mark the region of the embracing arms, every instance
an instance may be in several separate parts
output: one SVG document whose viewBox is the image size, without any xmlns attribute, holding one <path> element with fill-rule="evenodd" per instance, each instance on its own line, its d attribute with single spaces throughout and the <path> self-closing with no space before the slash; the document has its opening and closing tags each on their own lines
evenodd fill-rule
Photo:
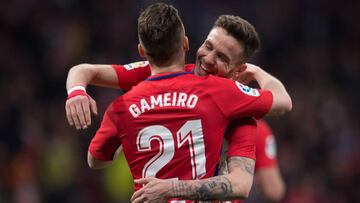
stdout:
<svg viewBox="0 0 360 203">
<path fill-rule="evenodd" d="M 273 103 L 271 108 L 267 115 L 278 116 L 291 111 L 292 107 L 292 101 L 282 82 L 261 68 L 257 66 L 252 64 L 246 63 L 246 67 L 244 70 L 242 67 L 236 68 L 235 67 L 230 76 L 232 79 L 244 84 L 248 84 L 250 82 L 254 80 L 258 83 L 261 89 L 271 91 L 273 95 Z"/>
<path fill-rule="evenodd" d="M 151 74 L 144 71 L 135 71 L 122 68 L 120 73 L 117 74 L 117 71 L 110 65 L 80 64 L 71 68 L 68 74 L 67 83 L 67 91 L 71 90 L 72 87 L 77 86 L 85 87 L 89 84 L 105 87 L 114 88 L 119 88 L 119 82 L 128 83 L 134 79 L 141 80 L 134 83 L 135 84 Z M 283 84 L 277 79 L 259 67 L 251 64 L 246 64 L 245 71 L 242 67 L 241 71 L 233 71 L 232 79 L 233 79 L 245 84 L 253 80 L 257 81 L 261 89 L 271 90 L 273 96 L 273 103 L 271 108 L 267 115 L 281 115 L 291 110 L 292 108 L 292 101 Z M 78 129 L 86 129 L 91 123 L 91 112 L 97 114 L 96 102 L 89 96 L 87 97 L 83 95 L 77 95 L 67 100 L 65 106 L 67 118 L 70 125 L 74 125 Z M 118 78 L 121 73 L 125 75 L 122 79 Z M 141 70 L 143 67 L 139 67 Z"/>
<path fill-rule="evenodd" d="M 86 87 L 89 83 L 90 84 L 103 87 L 115 88 L 119 89 L 118 82 L 118 78 L 115 71 L 111 65 L 91 64 L 78 64 L 80 65 L 73 66 L 69 71 L 66 84 L 67 90 L 74 86 L 79 85 Z"/>
<path fill-rule="evenodd" d="M 135 183 L 140 184 L 145 184 L 145 186 L 133 194 L 131 200 L 133 203 L 144 202 L 163 202 L 170 198 L 177 198 L 191 200 L 220 200 L 243 199 L 248 197 L 253 181 L 254 169 L 255 161 L 251 159 L 243 157 L 230 157 L 228 160 L 229 174 L 198 180 L 163 180 L 155 178 L 146 178 L 135 180 Z"/>
</svg>

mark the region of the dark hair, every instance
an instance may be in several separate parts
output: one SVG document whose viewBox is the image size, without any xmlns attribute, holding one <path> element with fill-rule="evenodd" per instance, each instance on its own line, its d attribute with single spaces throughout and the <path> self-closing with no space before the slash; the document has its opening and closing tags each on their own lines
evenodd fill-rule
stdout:
<svg viewBox="0 0 360 203">
<path fill-rule="evenodd" d="M 181 49 L 182 43 L 182 37 L 184 34 L 184 29 L 182 21 L 179 16 L 177 9 L 170 5 L 162 3 L 157 3 L 151 5 L 144 10 L 140 15 L 138 19 L 138 34 L 141 42 L 144 48 L 149 61 L 150 61 L 157 65 L 165 65 L 174 58 Z"/>
<path fill-rule="evenodd" d="M 244 55 L 242 61 L 243 62 L 244 62 L 259 49 L 260 45 L 260 40 L 258 34 L 253 26 L 247 21 L 238 16 L 228 15 L 221 15 L 216 21 L 214 25 L 214 29 L 216 27 L 220 27 L 226 30 L 228 34 L 229 34 L 235 38 L 239 43 L 244 45 Z"/>
</svg>

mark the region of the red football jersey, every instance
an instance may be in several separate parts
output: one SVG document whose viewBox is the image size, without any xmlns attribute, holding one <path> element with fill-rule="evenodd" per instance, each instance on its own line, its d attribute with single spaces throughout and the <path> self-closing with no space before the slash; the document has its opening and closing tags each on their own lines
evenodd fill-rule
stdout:
<svg viewBox="0 0 360 203">
<path fill-rule="evenodd" d="M 257 131 L 255 139 L 256 152 L 255 175 L 257 170 L 261 170 L 262 168 L 273 167 L 277 165 L 276 152 L 276 145 L 274 137 L 271 129 L 265 121 L 260 119 L 256 121 L 257 127 Z M 232 137 L 236 137 L 240 133 L 233 133 L 231 137 L 232 139 L 231 141 L 229 139 L 229 147 L 227 156 L 231 156 L 231 147 L 230 142 L 234 139 L 237 140 L 237 138 L 232 138 Z M 238 200 L 234 200 L 230 202 L 233 203 L 241 203 L 244 201 Z M 235 146 L 240 144 L 231 143 L 234 149 Z M 249 132 L 250 128 L 248 125 L 246 127 L 248 128 L 247 132 Z M 245 150 L 241 150 L 242 153 Z M 240 155 L 236 155 L 234 156 L 238 156 Z"/>
<path fill-rule="evenodd" d="M 90 153 L 97 159 L 105 161 L 111 160 L 117 148 L 122 144 L 124 153 L 134 179 L 152 176 L 163 179 L 174 178 L 184 180 L 213 177 L 219 160 L 224 131 L 230 120 L 241 117 L 262 117 L 270 108 L 272 104 L 272 95 L 270 91 L 254 90 L 234 81 L 212 76 L 200 77 L 184 72 L 179 72 L 151 76 L 145 81 L 134 87 L 130 91 L 116 99 L 108 108 L 105 114 L 100 128 L 91 142 L 89 148 Z M 136 189 L 140 188 L 137 184 Z"/>
<path fill-rule="evenodd" d="M 224 150 L 228 152 L 226 153 L 227 157 L 237 156 L 250 158 L 256 160 L 255 152 L 256 150 L 255 144 L 256 142 L 257 127 L 257 123 L 255 119 L 251 118 L 241 118 L 234 120 L 229 124 L 224 138 L 228 141 L 228 145 L 224 147 Z"/>
<path fill-rule="evenodd" d="M 257 120 L 257 125 L 258 131 L 256 139 L 256 158 L 255 170 L 258 170 L 262 168 L 275 166 L 277 164 L 276 157 L 276 144 L 272 131 L 266 122 L 262 120 Z"/>
</svg>

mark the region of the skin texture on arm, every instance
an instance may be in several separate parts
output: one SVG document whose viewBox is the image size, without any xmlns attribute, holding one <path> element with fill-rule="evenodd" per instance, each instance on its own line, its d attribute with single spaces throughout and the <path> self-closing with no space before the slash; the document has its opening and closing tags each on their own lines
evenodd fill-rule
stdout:
<svg viewBox="0 0 360 203">
<path fill-rule="evenodd" d="M 133 203 L 146 202 L 165 202 L 170 198 L 177 198 L 191 200 L 201 200 L 205 201 L 212 200 L 220 200 L 243 199 L 248 197 L 253 181 L 254 169 L 255 161 L 251 159 L 243 157 L 232 157 L 228 159 L 229 174 L 198 180 L 163 180 L 155 178 L 146 178 L 135 180 L 135 184 L 145 184 L 145 186 L 133 194 L 131 200 Z"/>
<path fill-rule="evenodd" d="M 118 90 L 118 79 L 117 75 L 115 71 L 112 67 L 111 65 L 93 64 L 80 64 L 71 68 L 69 71 L 66 84 L 67 89 L 68 89 L 74 86 L 79 85 L 86 87 L 89 83 L 90 84 L 102 87 L 117 88 Z"/>
<path fill-rule="evenodd" d="M 256 171 L 255 180 L 260 190 L 265 198 L 266 199 L 271 202 L 278 202 L 284 197 L 285 193 L 285 185 L 282 178 L 278 166 L 273 166 L 275 167 L 268 167 L 259 169 Z"/>
<path fill-rule="evenodd" d="M 290 97 L 283 84 L 276 78 L 257 66 L 252 64 L 246 63 L 246 69 L 242 71 L 234 71 L 232 78 L 233 79 L 241 83 L 246 84 L 254 80 L 258 83 L 261 89 L 268 90 L 272 91 L 273 97 L 273 103 L 271 109 L 267 115 L 278 116 L 291 111 L 292 107 L 292 101 Z"/>
</svg>

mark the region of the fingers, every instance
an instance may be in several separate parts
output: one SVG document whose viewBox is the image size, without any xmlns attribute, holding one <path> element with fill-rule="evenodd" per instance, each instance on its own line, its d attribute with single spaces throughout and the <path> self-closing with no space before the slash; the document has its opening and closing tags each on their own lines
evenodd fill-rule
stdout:
<svg viewBox="0 0 360 203">
<path fill-rule="evenodd" d="M 84 114 L 85 120 L 85 124 L 84 122 L 83 127 L 85 126 L 86 129 L 86 127 L 91 125 L 91 117 L 90 106 L 88 100 L 82 100 L 81 103 L 82 109 Z"/>
<path fill-rule="evenodd" d="M 80 121 L 79 120 L 76 109 L 75 105 L 71 105 L 69 106 L 70 110 L 70 114 L 73 121 L 75 125 L 76 129 L 81 129 Z"/>
<path fill-rule="evenodd" d="M 142 178 L 134 180 L 135 185 L 136 184 L 140 184 L 143 185 L 148 183 L 154 178 L 150 177 L 146 177 L 148 178 Z M 144 192 L 144 187 L 142 187 L 142 188 L 135 192 L 132 197 L 131 200 L 133 203 L 136 198 L 136 202 L 137 200 Z"/>
<path fill-rule="evenodd" d="M 142 196 L 141 196 L 137 198 L 136 198 L 130 202 L 135 203 L 146 203 L 151 201 L 146 201 L 146 198 Z"/>
<path fill-rule="evenodd" d="M 74 125 L 75 124 L 76 129 L 86 129 L 91 123 L 91 116 L 89 99 L 87 96 L 79 95 L 78 95 L 66 101 L 66 107 L 65 105 L 67 119 L 70 125 Z"/>
<path fill-rule="evenodd" d="M 70 126 L 74 125 L 74 122 L 71 115 L 71 110 L 69 106 L 68 107 L 68 102 L 66 102 L 65 108 L 66 112 L 66 116 L 69 124 Z"/>
<path fill-rule="evenodd" d="M 143 193 L 142 187 L 141 189 L 137 190 L 139 191 L 134 192 L 130 200 L 132 201 L 130 202 L 132 202 L 139 198 Z"/>
<path fill-rule="evenodd" d="M 146 184 L 150 182 L 150 181 L 154 179 L 153 177 L 146 177 L 148 178 L 143 178 L 134 180 L 134 183 L 139 184 Z"/>
<path fill-rule="evenodd" d="M 81 102 L 79 102 L 81 103 L 75 106 L 76 112 L 80 122 L 80 124 L 82 128 L 82 129 L 86 129 L 87 127 L 85 119 L 85 115 L 83 114 L 85 114 L 83 110 Z"/>
<path fill-rule="evenodd" d="M 90 102 L 90 106 L 92 113 L 95 113 L 93 114 L 98 115 L 98 112 L 96 102 L 94 99 L 89 96 Z"/>
<path fill-rule="evenodd" d="M 242 72 L 246 70 L 247 66 L 247 64 L 241 64 L 243 65 L 239 66 L 238 70 L 240 71 L 238 72 Z"/>
</svg>

